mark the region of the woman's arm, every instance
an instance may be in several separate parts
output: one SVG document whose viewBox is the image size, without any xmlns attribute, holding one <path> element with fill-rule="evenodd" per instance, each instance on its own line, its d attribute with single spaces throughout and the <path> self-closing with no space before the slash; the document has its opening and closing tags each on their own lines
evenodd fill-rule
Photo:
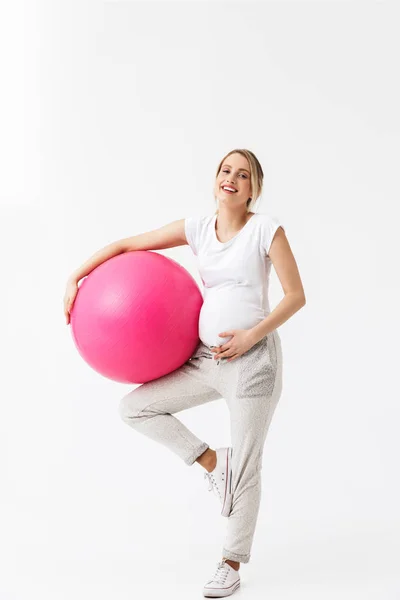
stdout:
<svg viewBox="0 0 400 600">
<path fill-rule="evenodd" d="M 125 252 L 139 250 L 152 250 L 165 249 L 187 244 L 184 226 L 184 219 L 180 219 L 167 224 L 159 228 L 130 237 L 121 239 L 106 246 L 98 251 L 93 255 L 67 278 L 69 282 L 78 282 L 98 266 L 107 260 L 114 256 Z"/>
<path fill-rule="evenodd" d="M 284 297 L 265 319 L 249 330 L 255 344 L 270 332 L 276 329 L 285 322 L 302 307 L 306 304 L 305 294 L 296 262 L 284 231 L 281 226 L 276 232 L 268 254 L 280 281 L 285 295 Z"/>
</svg>

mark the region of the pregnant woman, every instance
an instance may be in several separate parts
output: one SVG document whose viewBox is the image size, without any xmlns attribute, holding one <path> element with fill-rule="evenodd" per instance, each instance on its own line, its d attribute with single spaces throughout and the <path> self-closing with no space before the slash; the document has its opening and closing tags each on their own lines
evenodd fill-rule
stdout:
<svg viewBox="0 0 400 600">
<path fill-rule="evenodd" d="M 239 563 L 249 563 L 260 503 L 263 450 L 268 429 L 282 390 L 282 346 L 277 329 L 305 304 L 305 296 L 297 265 L 283 227 L 275 216 L 251 211 L 262 190 L 263 171 L 257 158 L 249 149 L 234 149 L 223 158 L 217 168 L 214 191 L 217 209 L 214 214 L 180 219 L 155 230 L 117 241 L 99 251 L 69 278 L 64 299 L 64 312 L 68 323 L 79 280 L 104 261 L 121 252 L 140 250 L 158 250 L 188 244 L 195 255 L 204 287 L 203 294 L 204 299 L 199 318 L 199 343 L 192 356 L 181 367 L 166 375 L 138 386 L 123 398 L 120 405 L 122 420 L 135 430 L 162 444 L 190 466 L 196 462 L 204 468 L 209 487 L 219 498 L 222 516 L 227 517 L 227 529 L 221 557 L 213 574 L 203 587 L 203 595 L 207 597 L 223 597 L 231 594 L 240 586 Z M 214 449 L 185 426 L 174 413 L 221 398 L 226 401 L 230 413 L 231 447 Z M 268 292 L 270 272 L 272 264 L 282 285 L 284 297 L 271 313 L 269 305 Z"/>
</svg>

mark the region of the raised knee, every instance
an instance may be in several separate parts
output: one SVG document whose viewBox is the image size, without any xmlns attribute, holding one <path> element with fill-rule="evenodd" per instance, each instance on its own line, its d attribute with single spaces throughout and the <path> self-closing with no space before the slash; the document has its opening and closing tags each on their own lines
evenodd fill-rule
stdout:
<svg viewBox="0 0 400 600">
<path fill-rule="evenodd" d="M 128 422 L 132 425 L 132 422 L 140 418 L 140 412 L 139 407 L 136 407 L 135 404 L 134 399 L 131 392 L 122 398 L 119 405 L 119 413 L 123 421 Z"/>
</svg>

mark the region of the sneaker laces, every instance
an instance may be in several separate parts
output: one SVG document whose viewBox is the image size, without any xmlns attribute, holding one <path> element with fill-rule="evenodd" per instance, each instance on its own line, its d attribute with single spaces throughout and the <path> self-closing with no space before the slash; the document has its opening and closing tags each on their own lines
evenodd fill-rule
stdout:
<svg viewBox="0 0 400 600">
<path fill-rule="evenodd" d="M 219 488 L 215 479 L 212 472 L 209 473 L 207 472 L 204 473 L 204 478 L 209 480 L 209 484 L 208 491 L 209 491 L 213 490 L 214 494 L 218 496 L 218 498 L 222 500 Z"/>
<path fill-rule="evenodd" d="M 221 584 L 225 584 L 227 576 L 228 576 L 229 572 L 229 565 L 224 561 L 220 561 L 222 562 L 219 562 L 216 570 L 211 581 L 210 579 L 210 582 L 216 582 Z"/>
</svg>

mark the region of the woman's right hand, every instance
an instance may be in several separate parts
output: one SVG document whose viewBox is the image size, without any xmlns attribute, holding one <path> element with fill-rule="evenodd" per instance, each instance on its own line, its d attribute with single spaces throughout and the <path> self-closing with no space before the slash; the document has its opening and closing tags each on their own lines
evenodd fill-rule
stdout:
<svg viewBox="0 0 400 600">
<path fill-rule="evenodd" d="M 66 324 L 69 324 L 70 320 L 70 314 L 74 301 L 79 289 L 78 286 L 78 282 L 74 280 L 68 280 L 66 289 L 64 297 L 64 312 L 66 320 Z"/>
</svg>

